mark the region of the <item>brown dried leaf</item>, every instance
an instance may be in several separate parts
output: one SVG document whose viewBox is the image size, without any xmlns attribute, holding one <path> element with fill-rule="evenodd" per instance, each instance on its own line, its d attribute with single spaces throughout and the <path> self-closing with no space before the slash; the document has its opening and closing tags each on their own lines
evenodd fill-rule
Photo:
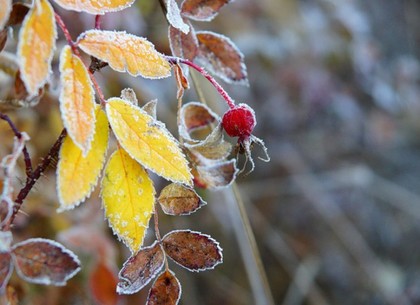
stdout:
<svg viewBox="0 0 420 305">
<path fill-rule="evenodd" d="M 13 26 L 18 25 L 22 23 L 26 15 L 29 11 L 30 7 L 28 4 L 18 2 L 18 3 L 13 4 L 12 11 L 9 18 L 7 25 L 8 26 Z"/>
<path fill-rule="evenodd" d="M 189 88 L 189 84 L 188 80 L 183 71 L 180 65 L 176 64 L 175 66 L 174 64 L 174 72 L 176 80 L 177 88 L 177 99 L 178 99 L 182 98 L 185 90 Z"/>
<path fill-rule="evenodd" d="M 157 278 L 149 292 L 147 301 L 147 305 L 174 305 L 178 304 L 181 296 L 181 286 L 179 282 L 174 273 L 169 270 L 166 270 Z"/>
<path fill-rule="evenodd" d="M 201 31 L 196 33 L 199 44 L 199 53 L 196 59 L 197 59 L 198 63 L 204 66 L 212 73 L 229 83 L 233 83 L 245 85 L 248 85 L 247 71 L 246 68 L 243 55 L 232 41 L 228 37 L 209 31 Z"/>
<path fill-rule="evenodd" d="M 188 215 L 194 212 L 201 207 L 206 204 L 194 190 L 179 184 L 173 183 L 163 188 L 158 199 L 163 211 L 167 214 L 176 216 L 179 215 Z"/>
<path fill-rule="evenodd" d="M 61 286 L 65 285 L 67 280 L 73 277 L 80 269 L 80 262 L 74 253 L 64 247 L 60 244 L 54 241 L 40 238 L 32 238 L 14 245 L 12 249 L 12 255 L 17 272 L 21 278 L 29 282 L 39 284 Z"/>
<path fill-rule="evenodd" d="M 191 24 L 188 20 L 184 19 L 184 22 L 189 26 L 190 30 L 187 35 L 171 25 L 168 30 L 169 36 L 170 48 L 173 55 L 182 58 L 192 61 L 194 60 L 198 53 L 198 41 L 194 29 Z"/>
<path fill-rule="evenodd" d="M 148 247 L 143 248 L 135 254 L 130 257 L 124 264 L 118 275 L 120 280 L 117 286 L 117 293 L 122 294 L 132 294 L 137 292 L 150 282 L 157 274 L 164 264 L 164 254 L 159 244 L 156 242 Z"/>
<path fill-rule="evenodd" d="M 181 230 L 177 231 L 172 231 L 165 235 L 162 240 L 165 251 L 168 256 L 181 266 L 191 271 L 201 271 L 214 268 L 214 267 L 222 262 L 222 250 L 219 246 L 218 242 L 209 236 L 201 233 L 188 230 Z"/>
<path fill-rule="evenodd" d="M 0 296 L 3 292 L 4 294 L 5 287 L 6 287 L 11 276 L 12 275 L 13 267 L 12 259 L 10 253 L 6 252 L 2 253 L 0 253 Z"/>
<path fill-rule="evenodd" d="M 179 133 L 184 139 L 188 141 L 197 143 L 203 141 L 197 137 L 193 134 L 197 131 L 208 130 L 211 132 L 213 126 L 220 122 L 220 118 L 209 108 L 205 105 L 201 103 L 197 102 L 189 102 L 191 103 L 184 104 L 180 111 L 180 120 Z M 205 137 L 209 136 L 207 133 Z"/>
<path fill-rule="evenodd" d="M 222 7 L 232 0 L 211 0 L 213 1 L 205 0 L 186 0 L 182 3 L 181 10 L 182 15 L 191 19 L 198 21 L 211 21 L 215 17 L 216 17 Z"/>
<path fill-rule="evenodd" d="M 109 266 L 102 261 L 100 261 L 94 268 L 90 274 L 89 281 L 90 290 L 94 298 L 98 304 L 103 305 L 114 305 L 118 304 L 119 297 L 115 290 L 118 280 L 116 276 Z"/>
<path fill-rule="evenodd" d="M 238 170 L 236 167 L 236 162 L 233 158 L 233 160 L 226 161 L 209 165 L 198 166 L 193 170 L 195 186 L 208 189 L 218 189 L 223 188 L 228 186 L 235 180 Z"/>
</svg>

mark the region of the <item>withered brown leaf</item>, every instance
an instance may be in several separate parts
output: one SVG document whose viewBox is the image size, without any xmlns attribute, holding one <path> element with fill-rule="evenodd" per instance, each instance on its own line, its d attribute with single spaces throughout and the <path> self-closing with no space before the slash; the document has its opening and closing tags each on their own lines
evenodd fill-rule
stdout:
<svg viewBox="0 0 420 305">
<path fill-rule="evenodd" d="M 4 292 L 10 278 L 13 270 L 13 266 L 12 259 L 10 253 L 6 252 L 2 253 L 0 253 L 0 295 Z"/>
<path fill-rule="evenodd" d="M 177 96 L 176 94 L 177 99 L 179 99 L 183 97 L 184 93 L 185 90 L 189 88 L 189 83 L 187 77 L 184 72 L 181 66 L 177 64 L 175 65 L 174 66 L 174 71 L 177 87 Z"/>
<path fill-rule="evenodd" d="M 201 207 L 206 204 L 196 192 L 192 189 L 184 186 L 180 184 L 172 183 L 163 188 L 158 198 L 158 202 L 159 202 L 164 212 L 169 215 L 188 215 L 194 212 Z"/>
<path fill-rule="evenodd" d="M 65 285 L 67 280 L 73 277 L 80 269 L 80 262 L 74 253 L 55 241 L 41 238 L 32 238 L 16 244 L 12 247 L 12 256 L 16 270 L 19 276 L 29 282 L 39 284 L 61 286 Z"/>
<path fill-rule="evenodd" d="M 147 305 L 175 305 L 179 302 L 181 294 L 181 286 L 179 282 L 174 273 L 169 270 L 165 270 L 156 280 L 153 285 L 149 292 L 147 301 Z"/>
<path fill-rule="evenodd" d="M 216 17 L 222 7 L 232 0 L 214 0 L 210 1 L 206 0 L 185 0 L 181 6 L 181 14 L 184 16 L 197 21 L 211 21 L 215 17 Z"/>
<path fill-rule="evenodd" d="M 116 276 L 109 266 L 102 260 L 100 260 L 93 269 L 90 274 L 89 279 L 89 284 L 91 293 L 98 304 L 105 305 L 114 305 L 118 304 L 118 299 L 119 297 L 115 290 L 118 280 Z"/>
<path fill-rule="evenodd" d="M 233 158 L 233 160 L 224 161 L 220 162 L 210 165 L 198 165 L 193 171 L 195 186 L 199 187 L 211 189 L 218 189 L 229 186 L 235 179 L 239 169 L 236 168 L 236 162 Z"/>
<path fill-rule="evenodd" d="M 164 264 L 164 254 L 159 244 L 156 242 L 148 247 L 143 248 L 135 254 L 132 255 L 124 264 L 118 275 L 120 280 L 117 286 L 117 293 L 122 294 L 132 294 L 137 292 L 150 282 L 157 274 Z"/>
<path fill-rule="evenodd" d="M 229 83 L 234 83 L 244 85 L 248 85 L 247 71 L 246 68 L 243 55 L 233 42 L 227 37 L 223 35 L 208 31 L 201 31 L 196 33 L 199 44 L 199 52 L 196 58 L 197 62 L 204 66 L 212 73 Z"/>
<path fill-rule="evenodd" d="M 184 22 L 189 26 L 190 30 L 187 35 L 173 26 L 169 26 L 168 32 L 169 34 L 169 38 L 170 48 L 173 55 L 179 57 L 193 61 L 196 56 L 197 56 L 198 52 L 198 41 L 194 29 L 191 24 L 188 20 L 184 19 Z"/>
<path fill-rule="evenodd" d="M 11 13 L 10 14 L 8 22 L 7 21 L 7 26 L 13 26 L 21 24 L 23 21 L 30 8 L 29 4 L 17 2 L 19 3 L 17 3 L 13 4 Z"/>
<path fill-rule="evenodd" d="M 214 267 L 222 262 L 222 250 L 219 246 L 218 242 L 206 234 L 189 230 L 181 230 L 177 231 L 172 231 L 165 235 L 162 240 L 162 243 L 166 253 L 169 257 L 181 266 L 191 271 L 201 271 L 214 268 Z"/>
</svg>

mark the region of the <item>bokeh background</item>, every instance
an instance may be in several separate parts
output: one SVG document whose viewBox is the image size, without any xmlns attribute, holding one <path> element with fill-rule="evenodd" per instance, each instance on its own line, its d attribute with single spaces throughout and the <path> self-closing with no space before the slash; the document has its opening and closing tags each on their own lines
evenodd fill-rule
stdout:
<svg viewBox="0 0 420 305">
<path fill-rule="evenodd" d="M 254 135 L 264 139 L 271 157 L 270 164 L 256 160 L 263 152 L 255 146 L 256 170 L 237 179 L 237 186 L 253 230 L 272 296 L 272 304 L 298 305 L 359 304 L 420 304 L 420 61 L 420 2 L 413 0 L 300 0 L 236 0 L 222 9 L 220 15 L 210 23 L 194 23 L 195 28 L 215 31 L 231 38 L 245 55 L 250 87 L 223 84 L 235 100 L 248 103 L 256 110 L 258 122 Z M 271 304 L 255 294 L 259 279 L 248 260 L 247 244 L 232 189 L 218 191 L 200 191 L 209 204 L 190 217 L 171 217 L 160 214 L 161 232 L 187 227 L 209 234 L 219 241 L 224 251 L 224 263 L 210 272 L 192 273 L 171 264 L 183 287 L 182 304 L 228 305 Z M 109 258 L 115 266 L 114 276 L 129 253 L 112 235 L 103 218 L 97 192 L 80 207 L 71 212 L 58 214 L 53 166 L 40 181 L 27 201 L 15 227 L 15 240 L 31 237 L 60 238 L 68 229 L 81 227 L 80 234 L 97 230 L 113 250 Z M 14 276 L 11 281 L 22 304 L 94 304 L 91 275 L 99 255 L 75 246 L 74 251 L 81 256 L 84 269 L 64 288 L 44 287 L 24 283 Z M 141 103 L 158 98 L 158 118 L 176 133 L 176 89 L 174 80 L 149 81 L 114 72 L 107 68 L 96 74 L 107 96 L 119 96 L 120 90 L 128 86 L 134 88 Z M 50 89 L 36 107 L 9 112 L 22 131 L 26 131 L 32 139 L 29 145 L 35 160 L 44 156 L 61 129 L 57 100 L 58 84 L 52 77 Z M 158 1 L 137 0 L 134 6 L 121 12 L 108 14 L 103 19 L 103 28 L 121 30 L 147 37 L 163 53 L 170 54 L 167 36 L 167 26 Z M 93 28 L 94 17 L 84 14 L 65 12 L 55 6 L 69 27 L 74 39 L 85 29 Z M 198 76 L 200 85 L 211 108 L 222 115 L 226 108 L 213 88 Z M 6 124 L 0 123 L 0 152 L 3 157 L 11 150 L 12 138 Z M 148 288 L 136 295 L 118 300 L 121 304 L 144 304 Z M 93 280 L 104 283 L 101 289 L 107 292 L 113 280 L 105 272 Z M 5 50 L 13 53 L 17 37 L 16 28 Z M 186 93 L 184 101 L 199 100 L 193 89 Z M 154 232 L 150 229 L 146 243 L 152 242 Z M 21 174 L 15 181 L 17 190 L 23 179 Z M 165 181 L 156 180 L 159 189 Z M 1 90 L 8 87 L 3 81 Z M 60 45 L 64 43 L 60 32 Z"/>
</svg>

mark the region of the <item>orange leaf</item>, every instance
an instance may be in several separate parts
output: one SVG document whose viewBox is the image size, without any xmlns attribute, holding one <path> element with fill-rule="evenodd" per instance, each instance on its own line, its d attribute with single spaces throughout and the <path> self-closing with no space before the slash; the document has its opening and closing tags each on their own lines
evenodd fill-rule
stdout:
<svg viewBox="0 0 420 305">
<path fill-rule="evenodd" d="M 0 0 L 0 8 L 1 6 L 0 15 L 0 31 L 4 27 L 9 18 L 11 10 L 12 10 L 12 1 L 10 0 Z"/>
<path fill-rule="evenodd" d="M 108 63 L 111 68 L 119 72 L 127 72 L 134 76 L 140 75 L 146 78 L 154 79 L 166 77 L 170 76 L 171 72 L 171 68 L 167 60 L 160 53 L 155 50 L 154 45 L 144 38 L 135 36 L 124 32 L 93 30 L 82 33 L 78 40 L 78 46 L 86 53 Z"/>
<path fill-rule="evenodd" d="M 101 259 L 97 264 L 91 272 L 89 278 L 89 284 L 91 293 L 98 304 L 105 305 L 114 305 L 118 304 L 118 299 L 119 297 L 115 290 L 118 280 L 112 269 L 106 264 Z"/>
<path fill-rule="evenodd" d="M 34 96 L 38 94 L 38 89 L 42 87 L 46 82 L 51 70 L 51 63 L 53 56 L 57 34 L 53 8 L 47 0 L 34 1 L 34 5 L 26 16 L 20 31 L 17 52 L 19 59 L 20 70 L 22 79 L 30 96 Z"/>
<path fill-rule="evenodd" d="M 80 58 L 73 54 L 70 46 L 65 46 L 61 52 L 60 61 L 60 77 L 62 88 L 60 95 L 60 109 L 64 125 L 69 135 L 77 146 L 83 150 L 84 157 L 90 149 L 95 127 L 95 113 L 94 90 L 87 70 Z"/>
<path fill-rule="evenodd" d="M 113 12 L 122 10 L 132 5 L 135 0 L 110 0 L 112 1 L 106 0 L 55 0 L 55 2 L 65 9 L 72 10 L 79 12 L 84 12 L 92 14 L 104 14 L 108 12 Z"/>
<path fill-rule="evenodd" d="M 149 292 L 149 293 L 146 305 L 178 305 L 181 295 L 181 286 L 178 280 L 173 272 L 169 270 L 165 270 L 156 280 L 153 285 Z"/>
</svg>

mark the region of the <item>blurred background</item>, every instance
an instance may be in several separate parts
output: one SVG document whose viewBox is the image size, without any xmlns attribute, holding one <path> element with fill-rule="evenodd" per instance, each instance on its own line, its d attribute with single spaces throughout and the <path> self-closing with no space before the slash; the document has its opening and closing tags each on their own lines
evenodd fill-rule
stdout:
<svg viewBox="0 0 420 305">
<path fill-rule="evenodd" d="M 251 223 L 272 296 L 272 304 L 298 305 L 359 304 L 420 304 L 420 17 L 420 2 L 415 0 L 299 0 L 236 0 L 222 9 L 218 17 L 209 23 L 193 23 L 197 30 L 211 30 L 230 37 L 244 54 L 249 76 L 250 87 L 221 83 L 236 101 L 249 103 L 256 111 L 258 122 L 254 134 L 265 141 L 271 158 L 270 164 L 259 161 L 262 151 L 256 146 L 252 152 L 256 162 L 255 172 L 237 179 L 237 186 Z M 64 288 L 44 287 L 24 283 L 14 275 L 11 282 L 23 304 L 96 304 L 92 291 L 96 281 L 104 283 L 99 290 L 113 292 L 114 278 L 106 272 L 91 278 L 98 255 L 107 255 L 115 266 L 114 277 L 129 253 L 112 235 L 105 222 L 96 191 L 89 200 L 73 211 L 58 214 L 53 166 L 40 181 L 27 201 L 15 227 L 17 240 L 29 237 L 63 238 L 73 227 L 85 228 L 74 235 L 96 231 L 112 251 L 104 252 L 69 245 L 82 259 L 84 269 Z M 261 283 L 248 260 L 247 247 L 232 189 L 218 191 L 200 191 L 208 205 L 191 216 L 173 217 L 160 214 L 161 231 L 186 228 L 209 234 L 219 241 L 224 251 L 224 263 L 211 271 L 193 274 L 171 263 L 183 287 L 180 304 L 233 304 L 237 305 L 270 304 L 254 294 Z M 176 133 L 176 87 L 173 79 L 150 81 L 114 72 L 107 68 L 96 74 L 106 96 L 119 96 L 120 90 L 128 86 L 134 88 L 141 104 L 158 97 L 158 118 Z M 45 155 L 62 128 L 57 104 L 58 82 L 53 77 L 49 91 L 35 108 L 17 110 L 10 114 L 22 130 L 31 136 L 30 148 L 35 160 Z M 157 1 L 137 0 L 134 6 L 121 12 L 107 14 L 103 19 L 103 28 L 121 30 L 147 37 L 162 53 L 170 54 L 166 22 Z M 73 38 L 94 25 L 94 18 L 86 14 L 66 12 L 55 6 L 69 27 Z M 222 115 L 226 108 L 216 92 L 204 79 L 197 75 L 211 109 Z M 12 139 L 6 124 L 0 123 L 0 152 L 2 157 L 10 151 Z M 133 296 L 119 300 L 120 304 L 144 304 L 148 288 Z M 184 102 L 199 100 L 193 89 L 185 93 Z M 14 39 L 8 41 L 7 50 L 13 53 L 18 29 L 14 29 Z M 146 245 L 153 241 L 153 231 L 149 230 Z M 156 179 L 158 190 L 167 183 Z M 64 42 L 60 34 L 59 51 Z M 22 181 L 17 178 L 16 189 Z"/>
</svg>

